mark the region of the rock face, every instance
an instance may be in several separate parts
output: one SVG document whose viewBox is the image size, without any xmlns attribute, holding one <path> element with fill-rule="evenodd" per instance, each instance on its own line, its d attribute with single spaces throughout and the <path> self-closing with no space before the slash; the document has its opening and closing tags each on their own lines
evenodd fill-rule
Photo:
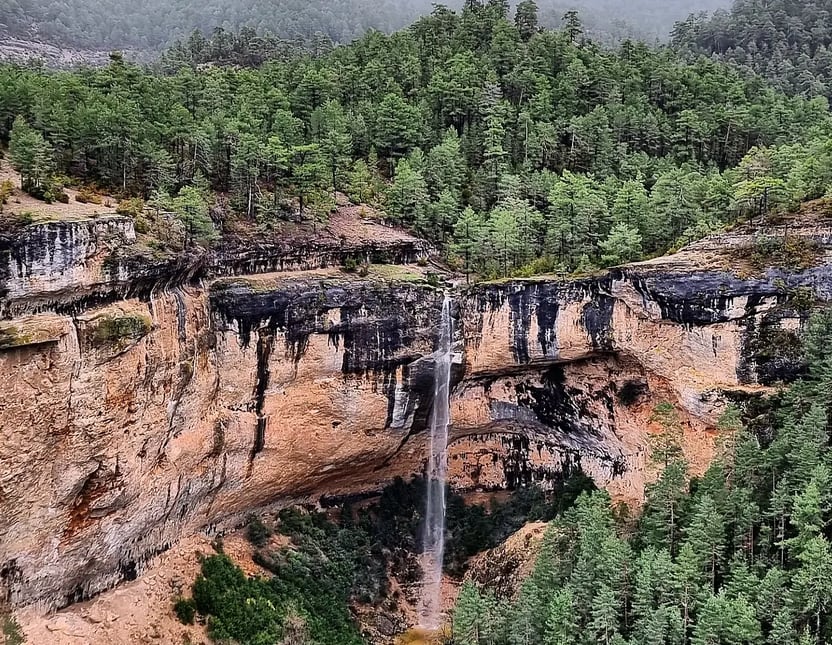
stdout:
<svg viewBox="0 0 832 645">
<path fill-rule="evenodd" d="M 323 233 L 303 246 L 266 243 L 253 247 L 228 245 L 211 254 L 152 255 L 123 217 L 32 227 L 0 243 L 0 592 L 16 605 L 65 606 L 139 575 L 147 561 L 187 536 L 234 528 L 251 510 L 377 489 L 396 475 L 407 476 L 422 470 L 432 393 L 432 359 L 443 296 L 416 266 L 374 266 L 364 278 L 336 268 L 349 256 L 407 265 L 430 251 L 420 241 L 390 229 L 381 244 L 377 230 L 340 236 Z M 516 281 L 457 290 L 455 302 L 457 340 L 452 407 L 451 480 L 459 488 L 506 488 L 533 481 L 547 484 L 577 463 L 623 501 L 638 502 L 650 472 L 648 460 L 652 407 L 665 400 L 678 406 L 685 434 L 684 447 L 694 467 L 704 468 L 712 453 L 712 430 L 727 398 L 754 395 L 769 382 L 800 370 L 797 354 L 775 355 L 770 350 L 795 336 L 807 315 L 794 304 L 796 289 L 809 288 L 820 299 L 830 298 L 832 275 L 824 263 L 804 271 L 742 279 L 726 270 L 700 268 L 695 249 L 666 260 L 627 267 L 586 279 Z"/>
</svg>

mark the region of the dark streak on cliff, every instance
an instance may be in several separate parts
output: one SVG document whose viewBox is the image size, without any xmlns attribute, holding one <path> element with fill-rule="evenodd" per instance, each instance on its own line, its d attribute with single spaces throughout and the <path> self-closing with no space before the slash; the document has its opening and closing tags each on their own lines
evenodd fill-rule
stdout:
<svg viewBox="0 0 832 645">
<path fill-rule="evenodd" d="M 268 420 L 264 413 L 265 397 L 269 384 L 270 377 L 269 362 L 273 346 L 274 336 L 267 332 L 261 332 L 258 339 L 257 350 L 257 378 L 255 387 L 254 404 L 257 417 L 256 432 L 254 442 L 249 461 L 252 462 L 257 454 L 265 448 L 265 434 Z"/>
</svg>

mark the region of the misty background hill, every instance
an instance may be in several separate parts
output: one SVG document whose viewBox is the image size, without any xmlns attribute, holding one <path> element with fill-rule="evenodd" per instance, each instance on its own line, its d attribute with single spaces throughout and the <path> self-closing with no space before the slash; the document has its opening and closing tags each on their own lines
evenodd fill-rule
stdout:
<svg viewBox="0 0 832 645">
<path fill-rule="evenodd" d="M 158 51 L 198 29 L 207 34 L 218 27 L 233 31 L 245 26 L 286 39 L 307 39 L 319 32 L 338 43 L 348 42 L 372 29 L 390 32 L 407 26 L 420 16 L 430 13 L 433 7 L 431 0 L 0 0 L 0 32 L 7 37 L 77 49 Z M 676 21 L 683 20 L 692 12 L 711 11 L 731 4 L 728 0 L 568 0 L 542 0 L 538 3 L 542 26 L 559 26 L 564 12 L 577 8 L 590 36 L 603 40 L 618 40 L 629 37 L 650 41 L 666 40 Z M 460 8 L 463 0 L 453 0 L 446 3 L 452 8 Z"/>
</svg>

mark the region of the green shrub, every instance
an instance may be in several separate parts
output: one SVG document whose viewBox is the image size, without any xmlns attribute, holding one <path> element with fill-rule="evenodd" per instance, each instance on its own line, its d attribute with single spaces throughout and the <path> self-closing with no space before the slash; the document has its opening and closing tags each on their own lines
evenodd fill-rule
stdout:
<svg viewBox="0 0 832 645">
<path fill-rule="evenodd" d="M 145 234 L 149 232 L 151 227 L 150 220 L 142 215 L 135 216 L 134 225 L 135 231 L 140 234 Z"/>
<path fill-rule="evenodd" d="M 94 192 L 93 190 L 87 187 L 82 187 L 76 195 L 75 199 L 78 203 L 101 205 L 103 201 L 102 197 Z"/>
<path fill-rule="evenodd" d="M 143 212 L 145 208 L 145 201 L 140 198 L 131 198 L 129 199 L 125 199 L 119 202 L 116 208 L 116 213 L 134 218 L 138 218 Z"/>
<path fill-rule="evenodd" d="M 353 273 L 357 270 L 358 264 L 355 258 L 351 257 L 347 257 L 344 261 L 343 270 L 349 273 Z"/>
<path fill-rule="evenodd" d="M 255 515 L 249 516 L 246 532 L 246 536 L 251 544 L 259 548 L 264 547 L 268 542 L 272 534 L 271 530 Z"/>
<path fill-rule="evenodd" d="M 25 211 L 18 213 L 4 213 L 0 210 L 0 232 L 6 232 L 13 233 L 28 225 L 32 224 L 35 220 L 34 214 L 29 211 Z"/>
<path fill-rule="evenodd" d="M 5 614 L 0 617 L 0 633 L 2 633 L 4 645 L 23 645 L 25 642 L 25 638 L 21 628 L 15 617 L 10 614 Z"/>
<path fill-rule="evenodd" d="M 174 611 L 182 624 L 189 625 L 193 624 L 196 612 L 196 604 L 194 600 L 181 597 L 178 597 L 174 604 Z"/>
<path fill-rule="evenodd" d="M 14 184 L 11 180 L 4 180 L 0 185 L 0 211 L 3 205 L 7 204 L 8 200 L 12 195 L 15 189 Z"/>
<path fill-rule="evenodd" d="M 28 335 L 20 332 L 18 328 L 14 326 L 7 326 L 0 329 L 0 349 L 17 347 L 31 343 L 31 337 Z"/>
<path fill-rule="evenodd" d="M 758 236 L 752 244 L 750 251 L 750 262 L 755 269 L 761 271 L 771 267 L 775 267 L 793 270 L 804 270 L 810 268 L 816 264 L 820 255 L 821 251 L 814 242 L 805 238 L 793 236 L 782 237 Z"/>
<path fill-rule="evenodd" d="M 69 179 L 63 176 L 54 176 L 44 185 L 42 199 L 48 203 L 57 202 L 65 204 L 69 204 L 69 197 L 63 190 Z"/>
</svg>

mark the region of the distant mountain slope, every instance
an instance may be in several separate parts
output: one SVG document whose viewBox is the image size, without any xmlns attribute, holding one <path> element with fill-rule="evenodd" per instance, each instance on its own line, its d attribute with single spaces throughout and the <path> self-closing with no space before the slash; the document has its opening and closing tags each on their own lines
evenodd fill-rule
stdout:
<svg viewBox="0 0 832 645">
<path fill-rule="evenodd" d="M 585 25 L 595 38 L 611 39 L 619 41 L 629 37 L 648 41 L 667 40 L 676 22 L 686 19 L 691 13 L 712 12 L 730 6 L 730 0 L 552 0 L 539 2 L 541 23 L 547 26 L 554 26 L 560 23 L 561 18 L 565 12 L 571 9 L 578 10 Z"/>
<path fill-rule="evenodd" d="M 781 90 L 806 96 L 821 94 L 832 97 L 832 0 L 735 0 L 731 11 L 720 11 L 711 16 L 691 17 L 676 28 L 673 41 L 679 49 L 715 56 L 723 60 L 743 65 L 763 75 Z"/>
<path fill-rule="evenodd" d="M 129 49 L 159 51 L 177 39 L 185 39 L 195 28 L 207 33 L 218 27 L 234 30 L 247 26 L 288 39 L 306 39 L 319 32 L 336 42 L 349 42 L 372 28 L 389 32 L 405 27 L 418 17 L 432 11 L 433 1 L 424 0 L 95 0 L 0 0 L 0 32 L 9 37 L 46 42 L 53 45 L 91 50 L 106 49 Z M 539 0 L 541 23 L 549 27 L 558 25 L 564 12 L 570 9 L 578 9 L 586 26 L 597 37 L 600 33 L 615 38 L 638 37 L 650 40 L 667 37 L 675 21 L 683 19 L 692 11 L 710 10 L 727 5 L 728 0 L 636 0 L 624 3 L 619 0 Z M 446 3 L 453 8 L 461 7 L 463 0 L 450 0 Z M 485 0 L 502 4 L 505 0 Z M 464 0 L 475 4 L 481 0 Z"/>
</svg>

